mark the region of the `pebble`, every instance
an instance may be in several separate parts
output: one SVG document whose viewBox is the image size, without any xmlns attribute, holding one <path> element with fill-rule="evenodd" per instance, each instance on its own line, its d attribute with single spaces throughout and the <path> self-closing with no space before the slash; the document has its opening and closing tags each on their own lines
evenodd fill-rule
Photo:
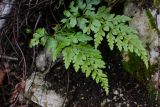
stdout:
<svg viewBox="0 0 160 107">
<path fill-rule="evenodd" d="M 123 102 L 123 103 L 125 106 L 127 102 Z"/>
<path fill-rule="evenodd" d="M 101 107 L 104 107 L 105 105 L 108 101 L 107 102 L 108 98 L 107 100 L 105 98 L 101 103 Z M 110 101 L 111 101 L 111 100 L 110 99 Z"/>
<path fill-rule="evenodd" d="M 118 95 L 119 93 L 116 89 L 113 93 L 113 94 Z"/>
<path fill-rule="evenodd" d="M 85 97 L 81 97 L 82 101 L 84 98 Z"/>
<path fill-rule="evenodd" d="M 122 92 L 122 88 L 117 88 L 117 90 L 121 93 Z"/>
<path fill-rule="evenodd" d="M 107 101 L 108 103 L 112 101 L 113 100 L 107 99 Z"/>
<path fill-rule="evenodd" d="M 123 96 L 122 99 L 124 102 L 126 100 Z"/>
<path fill-rule="evenodd" d="M 114 100 L 116 101 L 117 100 L 117 96 L 114 96 L 113 99 Z"/>
<path fill-rule="evenodd" d="M 137 102 L 135 102 L 133 103 L 137 105 Z"/>
<path fill-rule="evenodd" d="M 120 102 L 117 107 L 122 107 L 122 104 Z"/>
<path fill-rule="evenodd" d="M 115 107 L 118 107 L 118 103 L 115 103 Z"/>
<path fill-rule="evenodd" d="M 123 94 L 120 94 L 120 97 L 123 97 Z"/>
</svg>

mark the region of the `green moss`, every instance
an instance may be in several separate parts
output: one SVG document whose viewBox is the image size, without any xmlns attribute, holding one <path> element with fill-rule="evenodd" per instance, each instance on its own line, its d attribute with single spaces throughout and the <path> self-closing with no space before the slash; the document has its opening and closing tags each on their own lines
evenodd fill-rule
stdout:
<svg viewBox="0 0 160 107">
<path fill-rule="evenodd" d="M 157 67 L 155 66 L 157 65 L 151 66 L 147 69 L 144 64 L 139 58 L 139 57 L 131 53 L 128 54 L 129 60 L 130 61 L 125 61 L 124 59 L 123 64 L 123 66 L 125 70 L 131 74 L 131 76 L 132 76 L 136 79 L 143 82 L 147 82 L 147 80 L 149 80 L 151 76 L 151 74 L 156 70 L 153 70 Z"/>
<path fill-rule="evenodd" d="M 129 72 L 130 75 L 137 80 L 143 83 L 143 85 L 144 83 L 147 89 L 148 95 L 149 104 L 151 105 L 155 105 L 157 103 L 156 98 L 157 94 L 157 90 L 155 88 L 153 83 L 150 78 L 151 78 L 151 76 L 154 72 L 157 67 L 157 65 L 149 66 L 149 67 L 147 70 L 146 68 L 142 61 L 141 60 L 140 61 L 138 57 L 131 53 L 129 55 L 128 53 L 129 60 L 127 61 L 123 61 L 123 66 L 126 71 Z"/>
<path fill-rule="evenodd" d="M 149 101 L 151 105 L 155 105 L 157 102 L 156 97 L 158 93 L 158 92 L 155 88 L 152 82 L 150 82 L 147 84 L 147 88 Z"/>
<path fill-rule="evenodd" d="M 158 28 L 156 24 L 156 20 L 149 10 L 147 9 L 146 8 L 146 12 L 145 12 L 147 17 L 149 21 L 149 23 L 152 29 L 155 29 L 160 35 L 160 30 Z M 156 0 L 159 1 L 160 3 L 160 0 Z"/>
<path fill-rule="evenodd" d="M 153 4 L 156 8 L 160 9 L 160 0 L 154 0 L 153 3 Z"/>
</svg>

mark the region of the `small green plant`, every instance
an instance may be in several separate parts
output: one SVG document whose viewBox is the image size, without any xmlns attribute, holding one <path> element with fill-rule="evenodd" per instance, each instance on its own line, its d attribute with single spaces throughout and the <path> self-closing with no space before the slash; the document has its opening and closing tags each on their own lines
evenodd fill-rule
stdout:
<svg viewBox="0 0 160 107">
<path fill-rule="evenodd" d="M 70 66 L 71 62 L 74 67 L 76 72 L 80 70 L 87 75 L 85 77 L 91 76 L 96 83 L 100 83 L 103 89 L 104 89 L 107 95 L 109 91 L 108 88 L 108 82 L 107 75 L 101 71 L 105 67 L 105 63 L 102 59 L 101 52 L 97 49 L 101 43 L 103 39 L 107 40 L 109 46 L 112 51 L 115 45 L 120 51 L 133 52 L 139 56 L 143 61 L 148 68 L 148 61 L 147 54 L 142 44 L 137 35 L 137 32 L 126 24 L 130 19 L 129 17 L 123 15 L 119 15 L 111 14 L 109 8 L 102 6 L 97 9 L 93 6 L 100 4 L 100 0 L 78 0 L 75 2 L 73 1 L 70 3 L 69 10 L 65 10 L 64 13 L 65 18 L 61 20 L 62 25 L 58 25 L 54 28 L 55 32 L 54 36 L 50 35 L 46 32 L 44 28 L 40 28 L 33 34 L 33 38 L 30 43 L 30 47 L 40 44 L 50 49 L 54 60 L 55 60 L 60 53 L 62 53 L 66 69 Z M 89 42 L 94 40 L 94 47 Z"/>
</svg>

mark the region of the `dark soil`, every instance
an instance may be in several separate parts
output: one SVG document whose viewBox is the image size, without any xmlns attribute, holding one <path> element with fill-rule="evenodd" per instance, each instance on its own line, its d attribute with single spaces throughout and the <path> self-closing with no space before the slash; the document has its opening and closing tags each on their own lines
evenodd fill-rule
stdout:
<svg viewBox="0 0 160 107">
<path fill-rule="evenodd" d="M 100 86 L 95 83 L 91 78 L 85 78 L 85 75 L 79 72 L 77 73 L 71 68 L 67 71 L 64 69 L 63 64 L 64 63 L 60 62 L 52 68 L 50 72 L 47 74 L 46 79 L 47 81 L 51 82 L 52 86 L 51 89 L 53 89 L 58 93 L 59 93 L 63 96 L 65 96 L 68 100 L 66 107 L 156 107 L 156 104 L 152 105 L 152 104 L 149 99 L 148 94 L 147 87 L 133 78 L 127 73 L 123 70 L 121 66 L 120 57 L 115 55 L 115 52 L 111 52 L 108 50 L 106 51 L 111 54 L 107 55 L 108 59 L 110 59 L 108 62 L 108 68 L 105 69 L 104 72 L 106 71 L 108 75 L 109 79 L 110 95 L 106 96 L 104 91 L 100 88 Z"/>
<path fill-rule="evenodd" d="M 54 67 L 50 69 L 50 72 L 46 75 L 45 79 L 51 83 L 53 85 L 49 88 L 54 90 L 61 95 L 67 99 L 68 99 L 66 106 L 67 107 L 156 107 L 156 104 L 152 105 L 153 104 L 149 101 L 148 92 L 146 86 L 139 82 L 133 79 L 128 73 L 124 72 L 121 68 L 120 60 L 118 55 L 117 57 L 112 53 L 116 53 L 114 52 L 109 53 L 114 56 L 108 56 L 108 58 L 112 58 L 113 59 L 108 62 L 108 68 L 103 71 L 107 72 L 109 78 L 109 82 L 110 92 L 108 96 L 105 95 L 105 93 L 101 87 L 94 82 L 91 78 L 85 78 L 85 75 L 79 72 L 77 73 L 74 71 L 72 67 L 67 71 L 66 71 L 64 67 L 63 62 L 58 62 Z M 11 71 L 8 75 L 9 78 L 6 77 L 3 87 L 1 87 L 0 94 L 2 99 L 0 101 L 2 105 L 0 106 L 2 107 L 6 107 L 9 105 L 8 100 L 10 99 L 12 92 L 14 88 L 14 84 L 15 84 L 21 81 L 16 79 L 11 73 L 15 73 L 15 71 Z M 35 107 L 35 104 L 30 102 L 30 106 L 28 107 Z M 17 68 L 13 68 L 13 70 L 18 70 L 18 66 Z M 12 65 L 15 63 L 13 62 L 10 64 Z M 18 72 L 17 74 L 14 75 L 18 75 Z M 17 65 L 16 62 L 15 65 Z"/>
</svg>

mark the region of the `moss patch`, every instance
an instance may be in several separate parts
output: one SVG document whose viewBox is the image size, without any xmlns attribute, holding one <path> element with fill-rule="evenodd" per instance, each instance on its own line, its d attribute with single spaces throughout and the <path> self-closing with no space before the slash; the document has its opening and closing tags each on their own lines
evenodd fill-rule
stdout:
<svg viewBox="0 0 160 107">
<path fill-rule="evenodd" d="M 148 82 L 146 81 L 150 79 L 151 75 L 155 70 L 154 70 L 156 67 L 156 65 L 151 66 L 147 69 L 143 63 L 138 56 L 133 55 L 135 54 L 129 53 L 127 57 L 129 57 L 129 60 L 128 61 L 124 60 L 123 62 L 123 66 L 126 71 L 128 72 L 136 79 L 143 82 Z"/>
</svg>

